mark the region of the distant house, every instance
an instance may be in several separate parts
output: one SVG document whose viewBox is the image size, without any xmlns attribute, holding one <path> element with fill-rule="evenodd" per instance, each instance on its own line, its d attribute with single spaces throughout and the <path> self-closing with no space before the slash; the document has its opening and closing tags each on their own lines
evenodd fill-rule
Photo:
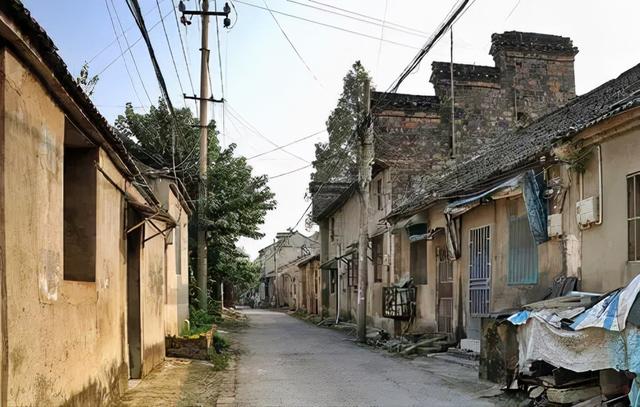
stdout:
<svg viewBox="0 0 640 407">
<path fill-rule="evenodd" d="M 260 266 L 261 280 L 259 291 L 259 302 L 265 306 L 290 306 L 293 277 L 290 272 L 295 270 L 297 261 L 316 252 L 319 246 L 317 235 L 306 236 L 297 231 L 283 232 L 277 234 L 274 243 L 263 248 L 259 252 L 256 262 Z M 290 271 L 284 273 L 285 269 Z"/>
<path fill-rule="evenodd" d="M 0 405 L 105 405 L 115 401 L 127 388 L 128 379 L 142 377 L 164 360 L 165 334 L 177 332 L 181 320 L 186 317 L 186 256 L 188 200 L 174 182 L 162 180 L 147 181 L 112 129 L 72 78 L 49 37 L 17 0 L 0 2 L 0 165 L 2 176 L 0 192 Z"/>
</svg>

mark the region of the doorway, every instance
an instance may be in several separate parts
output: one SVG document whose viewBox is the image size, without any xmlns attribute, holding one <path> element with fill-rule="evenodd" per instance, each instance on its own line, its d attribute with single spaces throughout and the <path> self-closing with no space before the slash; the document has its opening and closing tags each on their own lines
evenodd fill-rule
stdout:
<svg viewBox="0 0 640 407">
<path fill-rule="evenodd" d="M 141 252 L 142 236 L 144 225 L 143 225 L 127 233 L 127 331 L 128 343 L 130 379 L 141 379 L 142 370 L 141 329 L 140 286 L 140 274 Z M 129 210 L 128 217 L 128 225 L 136 225 L 141 221 L 135 212 Z"/>
</svg>

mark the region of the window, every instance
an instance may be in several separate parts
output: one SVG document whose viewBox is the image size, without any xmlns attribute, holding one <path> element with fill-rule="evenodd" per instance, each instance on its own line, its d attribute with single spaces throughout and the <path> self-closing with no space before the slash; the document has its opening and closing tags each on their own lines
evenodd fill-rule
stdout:
<svg viewBox="0 0 640 407">
<path fill-rule="evenodd" d="M 640 261 L 640 172 L 627 177 L 627 202 L 628 236 L 628 261 Z"/>
<path fill-rule="evenodd" d="M 383 258 L 383 241 L 384 235 L 374 237 L 371 241 L 372 243 L 372 255 L 374 271 L 374 282 L 382 282 Z"/>
<path fill-rule="evenodd" d="M 377 209 L 379 210 L 383 210 L 383 196 L 382 183 L 382 179 L 378 179 L 376 184 L 377 186 Z"/>
<path fill-rule="evenodd" d="M 420 241 L 411 242 L 410 247 L 410 274 L 413 279 L 415 285 L 423 284 L 427 284 L 427 268 L 426 259 L 427 255 L 426 250 L 426 240 L 418 240 Z"/>
<path fill-rule="evenodd" d="M 335 218 L 331 217 L 330 220 L 330 240 L 333 241 L 334 241 L 335 237 Z"/>
<path fill-rule="evenodd" d="M 358 252 L 353 252 L 351 258 L 347 263 L 347 267 L 348 287 L 358 287 Z"/>
<path fill-rule="evenodd" d="M 97 148 L 76 147 L 69 143 L 67 129 L 65 129 L 65 140 L 63 178 L 63 227 L 64 267 L 63 274 L 65 280 L 95 282 L 96 248 L 96 198 L 97 194 L 96 177 L 97 171 L 95 165 L 98 159 L 98 152 Z"/>
<path fill-rule="evenodd" d="M 334 294 L 336 290 L 337 280 L 337 270 L 335 269 L 331 269 L 330 272 L 330 293 L 333 294 Z"/>
<path fill-rule="evenodd" d="M 181 267 L 182 263 L 181 250 L 181 225 L 176 225 L 174 232 L 175 259 L 176 263 L 175 265 L 176 269 L 175 271 L 177 275 L 181 275 Z"/>
<path fill-rule="evenodd" d="M 517 217 L 510 217 L 509 222 L 509 246 L 508 269 L 508 284 L 513 285 L 538 284 L 538 251 L 529 226 L 527 215 Z"/>
</svg>

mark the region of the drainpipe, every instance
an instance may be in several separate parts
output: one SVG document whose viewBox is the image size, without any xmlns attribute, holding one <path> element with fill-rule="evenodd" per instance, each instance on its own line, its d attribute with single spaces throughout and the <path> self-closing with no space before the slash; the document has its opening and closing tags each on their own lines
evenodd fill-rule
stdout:
<svg viewBox="0 0 640 407">
<path fill-rule="evenodd" d="M 340 286 L 341 275 L 340 274 L 341 264 L 341 260 L 338 260 L 337 265 L 338 269 L 336 273 L 337 275 L 337 282 L 336 280 L 337 289 L 336 293 L 337 297 L 337 302 L 336 319 L 335 324 L 339 324 L 340 320 L 340 299 L 341 295 Z M 339 243 L 337 246 L 338 259 L 342 258 L 341 257 L 341 248 Z"/>
<path fill-rule="evenodd" d="M 604 202 L 603 195 L 603 171 L 602 158 L 601 145 L 597 145 L 598 161 L 598 176 L 599 180 L 598 191 L 599 196 L 598 201 L 598 221 L 594 224 L 601 225 L 603 221 L 603 200 Z"/>
</svg>

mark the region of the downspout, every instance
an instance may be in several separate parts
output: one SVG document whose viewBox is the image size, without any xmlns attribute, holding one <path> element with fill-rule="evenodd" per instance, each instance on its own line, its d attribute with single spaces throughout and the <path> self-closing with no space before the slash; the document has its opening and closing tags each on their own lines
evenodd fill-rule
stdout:
<svg viewBox="0 0 640 407">
<path fill-rule="evenodd" d="M 603 194 L 603 171 L 602 158 L 601 145 L 597 145 L 598 161 L 598 177 L 599 181 L 598 190 L 599 197 L 598 198 L 598 219 L 595 225 L 601 225 L 603 222 L 603 201 L 604 203 Z"/>
<path fill-rule="evenodd" d="M 338 270 L 337 268 L 336 276 L 337 274 L 337 279 L 336 283 L 337 287 L 336 296 L 337 296 L 336 303 L 337 310 L 336 311 L 336 319 L 335 324 L 339 324 L 340 320 L 340 299 L 341 295 L 340 286 L 341 275 L 340 271 L 341 267 L 341 263 L 339 260 L 337 263 Z M 337 247 L 338 258 L 341 258 L 342 253 L 341 252 L 341 248 L 339 243 Z"/>
</svg>

